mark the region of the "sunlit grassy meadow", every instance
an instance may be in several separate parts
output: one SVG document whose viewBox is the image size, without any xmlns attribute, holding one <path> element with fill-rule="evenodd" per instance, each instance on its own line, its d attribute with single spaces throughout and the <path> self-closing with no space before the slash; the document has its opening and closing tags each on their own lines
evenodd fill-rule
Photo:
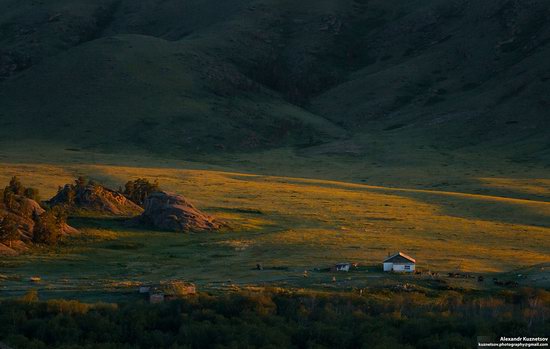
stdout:
<svg viewBox="0 0 550 349">
<path fill-rule="evenodd" d="M 34 250 L 23 256 L 4 259 L 2 263 L 1 288 L 7 294 L 22 292 L 30 287 L 36 287 L 47 293 L 64 292 L 66 296 L 93 297 L 106 292 L 133 291 L 138 284 L 173 278 L 194 281 L 206 289 L 235 285 L 272 284 L 295 287 L 365 287 L 384 284 L 397 277 L 379 274 L 379 264 L 388 253 L 400 250 L 415 256 L 420 269 L 442 272 L 455 271 L 478 273 L 507 272 L 536 265 L 532 278 L 523 282 L 535 285 L 547 285 L 547 274 L 540 266 L 550 261 L 550 204 L 547 200 L 546 181 L 541 179 L 530 184 L 520 180 L 479 178 L 480 186 L 517 186 L 517 190 L 544 197 L 538 200 L 421 189 L 396 188 L 335 181 L 246 174 L 224 171 L 180 168 L 95 165 L 3 164 L 0 180 L 5 183 L 11 175 L 19 175 L 25 183 L 39 188 L 44 199 L 54 194 L 58 186 L 69 182 L 77 175 L 86 175 L 114 188 L 133 178 L 144 177 L 158 180 L 164 189 L 186 195 L 200 208 L 228 223 L 229 228 L 217 233 L 182 234 L 143 230 L 128 226 L 123 219 L 96 217 L 73 218 L 71 223 L 83 232 L 53 250 Z M 334 283 L 333 274 L 315 271 L 341 261 L 357 262 L 364 268 L 349 274 L 338 274 Z M 28 279 L 34 275 L 42 276 L 42 282 L 32 285 Z M 258 262 L 265 270 L 254 270 Z M 469 287 L 480 287 L 473 282 Z"/>
</svg>

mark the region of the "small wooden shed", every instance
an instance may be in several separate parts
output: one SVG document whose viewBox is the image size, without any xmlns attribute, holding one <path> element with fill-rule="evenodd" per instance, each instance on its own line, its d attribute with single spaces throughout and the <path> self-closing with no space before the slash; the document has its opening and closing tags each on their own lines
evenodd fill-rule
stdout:
<svg viewBox="0 0 550 349">
<path fill-rule="evenodd" d="M 335 265 L 332 268 L 333 271 L 342 271 L 347 272 L 349 271 L 351 267 L 351 263 L 339 263 Z"/>
</svg>

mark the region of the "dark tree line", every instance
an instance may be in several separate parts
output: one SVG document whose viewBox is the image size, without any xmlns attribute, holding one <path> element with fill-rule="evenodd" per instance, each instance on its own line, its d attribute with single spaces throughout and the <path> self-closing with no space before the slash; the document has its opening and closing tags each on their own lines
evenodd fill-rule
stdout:
<svg viewBox="0 0 550 349">
<path fill-rule="evenodd" d="M 110 348 L 165 348 L 169 349 L 186 348 L 370 348 L 468 349 L 477 347 L 477 336 L 539 336 L 550 333 L 549 313 L 550 291 L 523 289 L 504 293 L 495 293 L 491 295 L 461 293 L 450 290 L 431 295 L 417 293 L 382 293 L 359 296 L 355 294 L 278 291 L 246 292 L 213 295 L 202 293 L 196 296 L 158 305 L 135 301 L 124 304 L 86 304 L 75 301 L 60 300 L 38 301 L 36 292 L 30 293 L 18 301 L 0 301 L 0 340 L 16 348 L 36 349 L 53 348 Z"/>
</svg>

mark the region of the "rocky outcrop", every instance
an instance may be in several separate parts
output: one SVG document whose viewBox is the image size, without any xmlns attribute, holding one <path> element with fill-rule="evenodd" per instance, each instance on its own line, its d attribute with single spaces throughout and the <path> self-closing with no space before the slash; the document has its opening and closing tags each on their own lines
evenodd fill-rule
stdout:
<svg viewBox="0 0 550 349">
<path fill-rule="evenodd" d="M 212 231 L 220 228 L 223 225 L 212 217 L 200 211 L 191 204 L 184 196 L 165 192 L 157 192 L 148 196 L 145 201 L 143 214 L 134 220 L 134 223 L 144 224 L 155 228 L 161 230 L 180 232 L 191 232 Z"/>
<path fill-rule="evenodd" d="M 34 200 L 28 198 L 23 196 L 17 195 L 13 195 L 11 200 L 10 205 L 9 211 L 14 212 L 19 216 L 27 218 L 32 219 L 33 216 L 39 216 L 46 211 L 41 207 L 39 203 Z M 4 210 L 9 210 L 3 204 L 2 206 Z"/>
<path fill-rule="evenodd" d="M 80 187 L 68 184 L 63 188 L 51 199 L 47 202 L 51 206 L 56 206 L 60 205 L 65 207 L 71 212 L 85 211 L 98 213 L 102 214 L 124 216 L 133 216 L 138 215 L 143 212 L 143 209 L 120 193 L 97 184 L 89 184 Z"/>
<path fill-rule="evenodd" d="M 0 221 L 9 221 L 9 225 L 16 227 L 16 232 L 14 237 L 8 241 L 0 242 L 0 255 L 15 255 L 27 249 L 29 244 L 33 242 L 33 233 L 35 224 L 46 211 L 35 201 L 26 197 L 17 195 L 12 195 L 8 208 L 5 203 L 0 203 Z M 61 227 L 60 236 L 78 233 L 76 229 L 63 222 Z"/>
<path fill-rule="evenodd" d="M 0 220 L 8 219 L 13 225 L 17 227 L 18 240 L 28 242 L 32 240 L 34 226 L 35 222 L 33 218 L 38 217 L 46 211 L 35 201 L 19 195 L 13 195 L 10 204 L 9 208 L 4 204 L 0 204 Z M 9 245 L 13 245 L 12 241 Z"/>
</svg>

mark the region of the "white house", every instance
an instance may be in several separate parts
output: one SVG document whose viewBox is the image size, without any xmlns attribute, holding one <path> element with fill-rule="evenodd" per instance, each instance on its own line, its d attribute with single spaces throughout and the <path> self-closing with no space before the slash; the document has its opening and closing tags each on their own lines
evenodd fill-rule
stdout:
<svg viewBox="0 0 550 349">
<path fill-rule="evenodd" d="M 416 260 L 413 258 L 401 252 L 395 254 L 387 257 L 383 262 L 383 270 L 386 272 L 394 271 L 395 272 L 415 272 L 415 266 Z"/>
</svg>

